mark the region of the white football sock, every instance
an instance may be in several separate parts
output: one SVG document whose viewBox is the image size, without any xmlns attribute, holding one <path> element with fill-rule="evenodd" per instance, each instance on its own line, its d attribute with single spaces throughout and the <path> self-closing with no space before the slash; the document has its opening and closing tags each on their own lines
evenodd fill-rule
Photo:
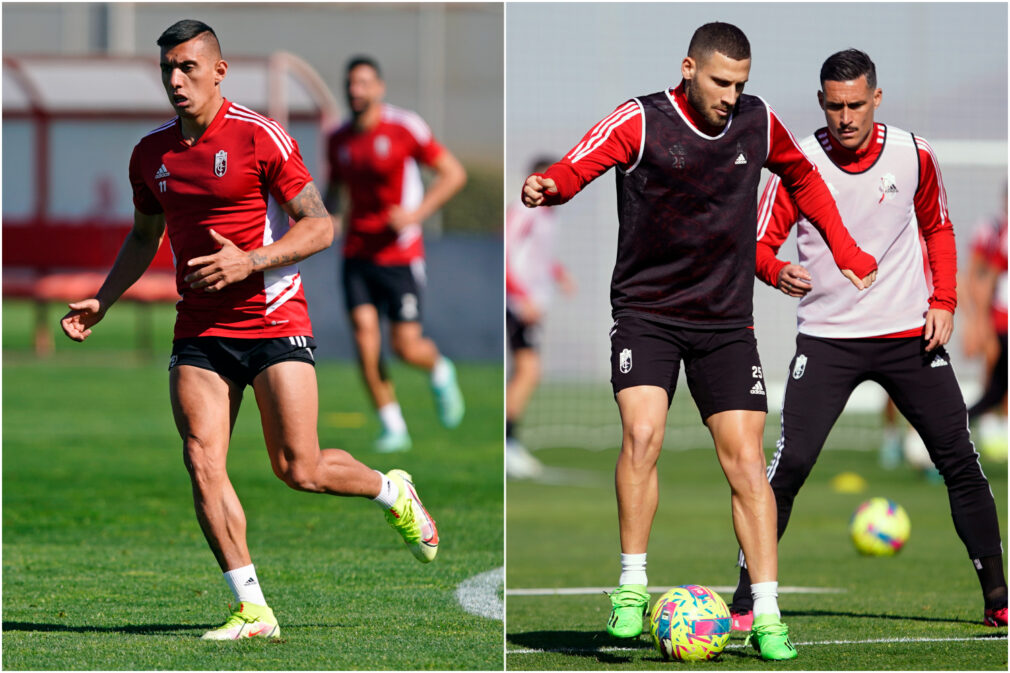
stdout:
<svg viewBox="0 0 1010 673">
<path fill-rule="evenodd" d="M 648 586 L 646 570 L 646 553 L 636 554 L 629 554 L 621 553 L 621 564 L 622 570 L 619 581 L 619 585 L 630 584 L 643 585 Z"/>
<path fill-rule="evenodd" d="M 372 499 L 383 509 L 387 510 L 393 507 L 399 496 L 399 487 L 388 476 L 376 470 L 382 480 L 382 483 L 379 494 Z"/>
<path fill-rule="evenodd" d="M 777 601 L 777 595 L 778 581 L 754 583 L 750 586 L 753 600 L 753 615 L 772 614 L 780 617 L 780 613 Z"/>
<path fill-rule="evenodd" d="M 386 431 L 390 433 L 399 433 L 406 432 L 407 428 L 400 406 L 397 402 L 391 402 L 379 408 L 378 413 L 383 426 Z"/>
<path fill-rule="evenodd" d="M 236 602 L 247 602 L 266 607 L 267 604 L 257 577 L 254 565 L 250 565 L 224 572 L 224 578 L 232 592 Z"/>
<path fill-rule="evenodd" d="M 439 388 L 443 387 L 449 384 L 451 380 L 451 370 L 449 361 L 445 356 L 440 356 L 431 372 L 431 382 L 434 387 Z"/>
</svg>

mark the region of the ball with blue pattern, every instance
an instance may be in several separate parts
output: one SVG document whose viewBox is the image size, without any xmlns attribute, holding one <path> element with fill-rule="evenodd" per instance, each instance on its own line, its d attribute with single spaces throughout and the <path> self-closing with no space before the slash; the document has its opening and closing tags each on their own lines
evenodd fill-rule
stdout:
<svg viewBox="0 0 1010 673">
<path fill-rule="evenodd" d="M 685 585 L 672 588 L 658 599 L 651 612 L 651 632 L 654 644 L 664 659 L 684 661 L 702 661 L 715 658 L 723 651 L 730 637 L 731 621 L 729 609 L 718 593 L 704 586 Z"/>
</svg>

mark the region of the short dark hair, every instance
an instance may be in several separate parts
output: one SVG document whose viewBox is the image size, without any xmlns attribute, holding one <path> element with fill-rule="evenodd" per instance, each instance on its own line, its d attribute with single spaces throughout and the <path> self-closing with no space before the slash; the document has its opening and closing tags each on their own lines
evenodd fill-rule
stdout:
<svg viewBox="0 0 1010 673">
<path fill-rule="evenodd" d="M 378 62 L 372 57 L 364 55 L 356 55 L 349 60 L 345 69 L 345 74 L 349 75 L 351 71 L 360 66 L 367 66 L 373 69 L 379 79 L 382 79 L 382 74 Z"/>
<path fill-rule="evenodd" d="M 165 30 L 158 39 L 156 43 L 159 47 L 166 48 L 172 48 L 206 33 L 212 37 L 215 45 L 220 53 L 220 44 L 215 32 L 211 27 L 202 21 L 186 19 L 177 22 Z"/>
<path fill-rule="evenodd" d="M 751 55 L 749 42 L 745 34 L 737 27 L 731 24 L 720 22 L 712 22 L 699 27 L 692 36 L 687 55 L 697 61 L 705 60 L 711 53 L 716 51 L 734 60 L 741 60 L 750 59 Z"/>
<path fill-rule="evenodd" d="M 875 66 L 873 62 L 867 54 L 859 50 L 851 48 L 834 54 L 824 61 L 820 71 L 820 81 L 822 89 L 826 81 L 846 82 L 855 80 L 864 75 L 870 89 L 876 89 L 877 85 Z"/>
</svg>

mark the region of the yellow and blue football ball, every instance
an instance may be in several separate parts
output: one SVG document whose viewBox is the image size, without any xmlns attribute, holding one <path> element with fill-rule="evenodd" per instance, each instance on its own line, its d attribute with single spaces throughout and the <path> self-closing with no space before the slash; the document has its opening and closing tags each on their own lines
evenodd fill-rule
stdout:
<svg viewBox="0 0 1010 673">
<path fill-rule="evenodd" d="M 686 585 L 672 588 L 657 600 L 651 611 L 651 634 L 656 647 L 664 659 L 673 659 L 683 661 L 701 661 L 715 658 L 723 651 L 730 637 L 731 619 L 729 609 L 721 597 L 711 589 L 696 585 Z"/>
<path fill-rule="evenodd" d="M 857 550 L 864 555 L 877 556 L 891 556 L 897 553 L 908 540 L 910 533 L 910 521 L 907 513 L 901 505 L 882 497 L 875 497 L 861 504 L 854 513 L 850 522 L 850 532 L 852 540 Z"/>
</svg>

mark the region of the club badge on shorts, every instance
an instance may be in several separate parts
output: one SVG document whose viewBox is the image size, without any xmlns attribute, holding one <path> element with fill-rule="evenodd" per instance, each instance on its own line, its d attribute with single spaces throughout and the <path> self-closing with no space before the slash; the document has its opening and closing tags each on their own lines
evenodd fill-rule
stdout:
<svg viewBox="0 0 1010 673">
<path fill-rule="evenodd" d="M 797 355 L 793 369 L 792 375 L 794 379 L 800 379 L 804 374 L 807 361 L 807 356 L 801 354 Z"/>
<path fill-rule="evenodd" d="M 625 374 L 631 371 L 632 365 L 632 353 L 630 349 L 626 348 L 621 351 L 619 358 L 619 368 L 621 372 Z"/>
<path fill-rule="evenodd" d="M 217 177 L 222 177 L 225 175 L 227 168 L 227 152 L 224 150 L 220 150 L 215 155 L 214 172 Z"/>
</svg>

